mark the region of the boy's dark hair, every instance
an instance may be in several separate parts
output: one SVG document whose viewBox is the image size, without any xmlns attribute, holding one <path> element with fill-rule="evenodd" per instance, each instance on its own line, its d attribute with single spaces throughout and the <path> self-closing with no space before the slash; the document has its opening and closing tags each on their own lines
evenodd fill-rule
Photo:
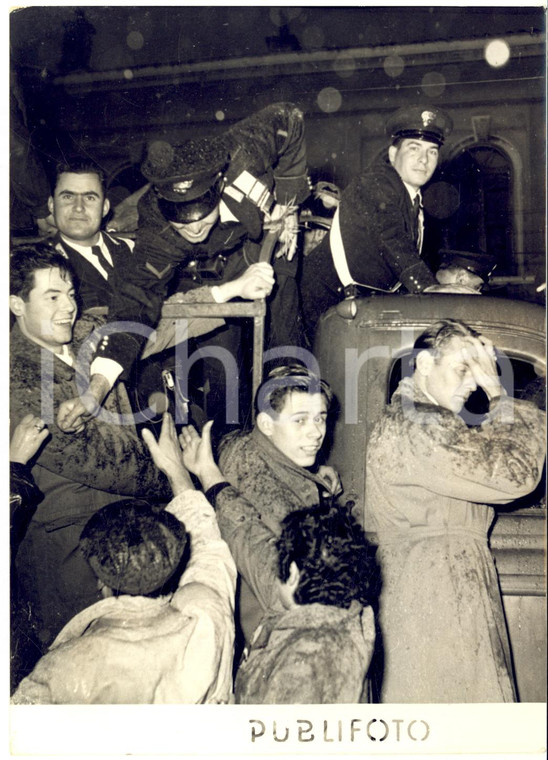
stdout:
<svg viewBox="0 0 548 760">
<path fill-rule="evenodd" d="M 99 166 L 89 159 L 80 157 L 71 158 L 64 162 L 58 163 L 56 167 L 53 191 L 54 192 L 61 175 L 66 173 L 85 174 L 96 174 L 99 179 L 103 193 L 106 194 L 106 177 L 104 172 Z"/>
<path fill-rule="evenodd" d="M 75 274 L 68 259 L 62 254 L 46 243 L 36 243 L 31 245 L 21 245 L 12 249 L 10 257 L 10 295 L 17 295 L 27 302 L 30 292 L 35 286 L 34 271 L 48 269 L 59 269 L 64 280 L 68 278 L 75 283 Z"/>
<path fill-rule="evenodd" d="M 341 507 L 329 505 L 321 505 L 298 510 L 287 515 L 281 523 L 282 533 L 277 541 L 278 557 L 278 574 L 281 581 L 286 582 L 289 577 L 291 563 L 295 562 L 300 572 L 300 578 L 294 598 L 298 604 L 320 603 L 347 609 L 354 599 L 365 606 L 375 603 L 379 588 L 379 571 L 375 556 L 376 548 L 369 543 L 362 528 L 347 510 Z"/>
<path fill-rule="evenodd" d="M 165 510 L 157 511 L 147 501 L 136 499 L 127 499 L 107 505 L 94 514 L 83 529 L 80 539 L 80 547 L 87 561 L 97 577 L 107 585 L 115 594 L 150 595 L 165 585 L 180 567 L 188 538 L 184 524 L 171 513 Z"/>
<path fill-rule="evenodd" d="M 258 390 L 255 401 L 257 413 L 263 412 L 270 413 L 279 413 L 283 408 L 286 398 L 294 391 L 309 393 L 321 393 L 326 400 L 328 411 L 333 399 L 333 394 L 328 384 L 302 364 L 290 364 L 277 367 L 270 372 L 267 378 Z"/>
</svg>

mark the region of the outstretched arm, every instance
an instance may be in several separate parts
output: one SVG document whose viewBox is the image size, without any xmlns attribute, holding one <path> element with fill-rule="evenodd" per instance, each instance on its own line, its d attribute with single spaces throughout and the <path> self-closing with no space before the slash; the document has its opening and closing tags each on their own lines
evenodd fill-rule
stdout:
<svg viewBox="0 0 548 760">
<path fill-rule="evenodd" d="M 238 570 L 250 586 L 265 611 L 278 605 L 277 563 L 278 559 L 275 534 L 263 523 L 255 507 L 234 488 L 227 484 L 213 499 L 221 532 L 230 549 Z M 207 490 L 226 481 L 215 461 L 212 452 L 210 439 L 211 421 L 205 425 L 201 438 L 192 426 L 184 427 L 180 437 L 186 466 L 199 478 L 203 488 Z"/>
</svg>

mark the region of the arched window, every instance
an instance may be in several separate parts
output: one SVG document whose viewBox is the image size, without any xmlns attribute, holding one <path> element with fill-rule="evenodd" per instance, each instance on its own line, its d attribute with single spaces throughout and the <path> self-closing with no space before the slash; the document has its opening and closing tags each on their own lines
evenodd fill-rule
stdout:
<svg viewBox="0 0 548 760">
<path fill-rule="evenodd" d="M 513 244 L 515 233 L 513 227 L 514 211 L 512 197 L 512 189 L 514 185 L 513 166 L 507 154 L 501 149 L 492 145 L 477 143 L 462 150 L 442 167 L 438 180 L 444 188 L 445 212 L 436 214 L 440 224 L 440 242 L 442 248 L 492 254 L 497 258 L 497 274 L 513 274 L 515 266 Z M 441 189 L 438 183 L 438 194 Z"/>
</svg>

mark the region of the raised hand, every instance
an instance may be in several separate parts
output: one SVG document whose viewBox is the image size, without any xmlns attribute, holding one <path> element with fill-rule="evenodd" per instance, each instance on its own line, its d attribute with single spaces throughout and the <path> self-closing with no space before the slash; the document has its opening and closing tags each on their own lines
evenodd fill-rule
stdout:
<svg viewBox="0 0 548 760">
<path fill-rule="evenodd" d="M 190 425 L 182 428 L 179 438 L 183 451 L 183 460 L 187 468 L 198 477 L 205 491 L 213 485 L 224 480 L 223 476 L 214 459 L 211 444 L 211 428 L 214 421 L 208 421 L 204 426 L 201 437 L 194 427 Z"/>
<path fill-rule="evenodd" d="M 168 478 L 175 496 L 184 489 L 194 489 L 193 484 L 187 469 L 184 464 L 182 451 L 178 441 L 176 429 L 171 415 L 167 412 L 163 415 L 160 435 L 157 442 L 151 431 L 143 428 L 142 437 L 149 450 L 155 464 Z"/>
<path fill-rule="evenodd" d="M 491 341 L 483 336 L 474 337 L 470 336 L 465 339 L 466 346 L 463 350 L 463 356 L 473 375 L 476 384 L 483 389 L 490 400 L 506 393 L 500 381 L 497 369 L 495 349 Z"/>
</svg>

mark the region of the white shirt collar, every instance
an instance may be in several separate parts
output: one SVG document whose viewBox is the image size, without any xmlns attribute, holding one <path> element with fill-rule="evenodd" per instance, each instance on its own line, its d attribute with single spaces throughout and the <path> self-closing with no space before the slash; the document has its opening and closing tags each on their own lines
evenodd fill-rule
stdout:
<svg viewBox="0 0 548 760">
<path fill-rule="evenodd" d="M 412 201 L 412 203 L 417 195 L 419 198 L 420 203 L 422 204 L 422 198 L 420 189 L 416 189 L 407 183 L 402 181 L 407 190 Z"/>
<path fill-rule="evenodd" d="M 65 242 L 72 248 L 80 253 L 84 254 L 90 252 L 92 245 L 82 245 L 72 241 L 70 241 L 61 233 L 60 238 Z M 94 245 L 100 246 L 104 253 L 105 245 L 103 239 L 102 233 L 99 231 L 99 237 Z"/>
<path fill-rule="evenodd" d="M 67 240 L 61 234 L 61 238 L 74 249 L 87 261 L 108 281 L 108 274 L 105 270 L 95 254 L 91 252 L 93 246 L 83 246 Z M 99 237 L 95 245 L 99 246 L 105 258 L 110 265 L 113 266 L 113 262 L 112 257 L 101 232 L 99 232 Z"/>
<path fill-rule="evenodd" d="M 220 220 L 222 223 L 231 222 L 237 222 L 239 221 L 236 216 L 232 213 L 226 204 L 222 199 L 220 205 Z"/>
<path fill-rule="evenodd" d="M 63 344 L 61 353 L 56 353 L 55 356 L 64 362 L 68 365 L 72 367 L 74 363 L 73 358 L 69 349 L 69 344 Z"/>
</svg>

